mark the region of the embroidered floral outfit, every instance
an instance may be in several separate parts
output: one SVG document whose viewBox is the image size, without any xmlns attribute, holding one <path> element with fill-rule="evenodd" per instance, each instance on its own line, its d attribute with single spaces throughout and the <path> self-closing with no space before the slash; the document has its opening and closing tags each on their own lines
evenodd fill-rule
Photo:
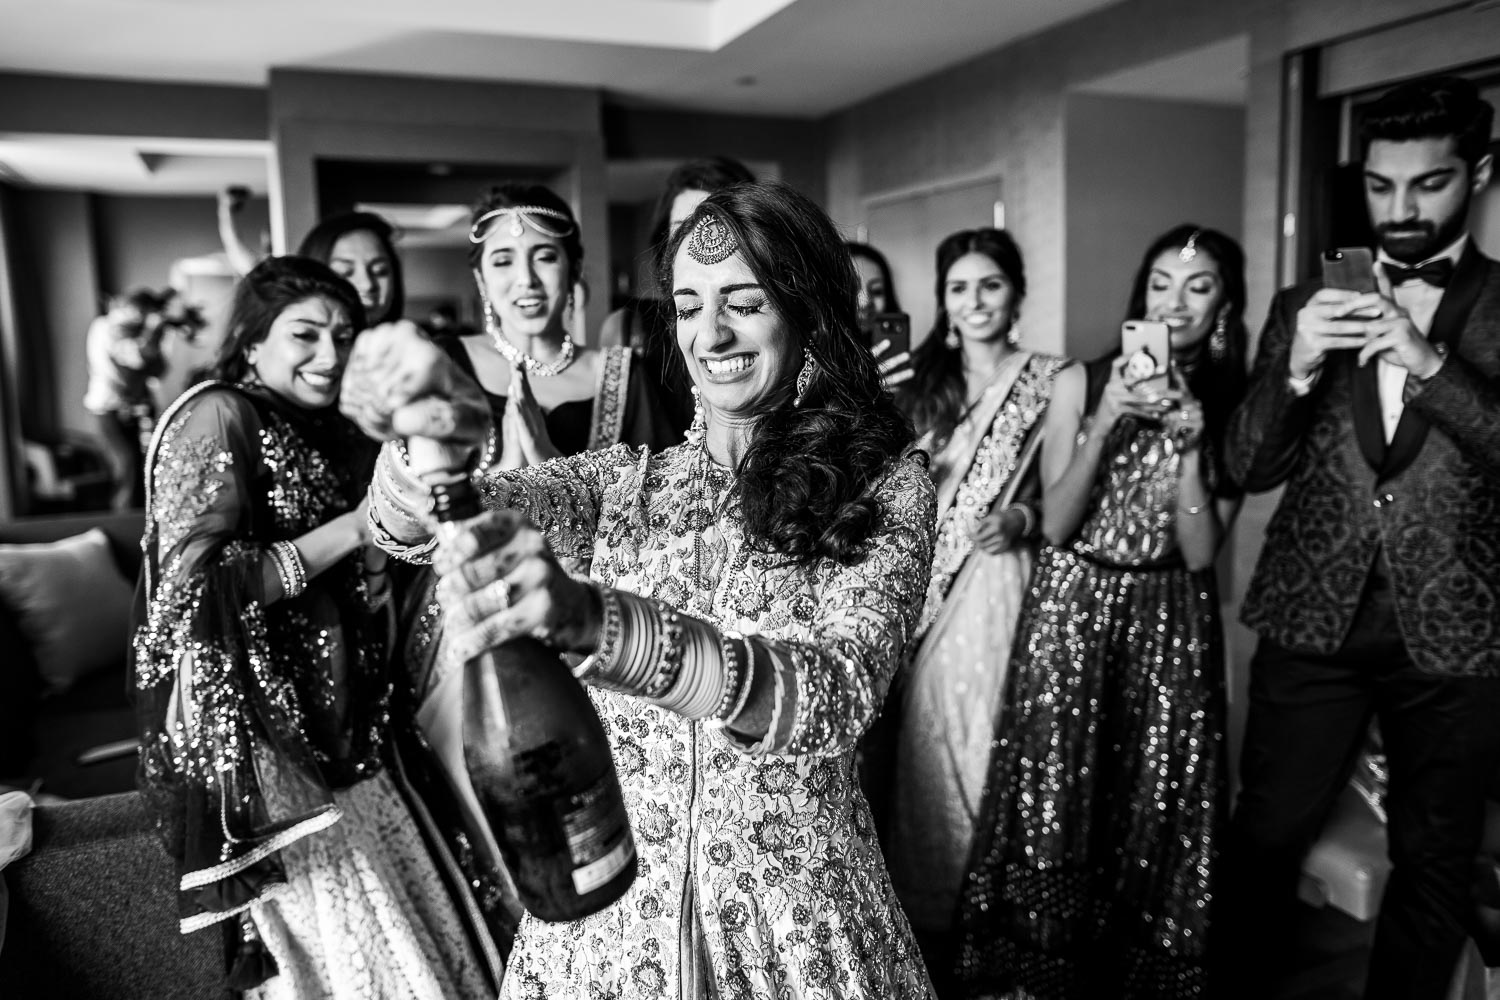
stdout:
<svg viewBox="0 0 1500 1000">
<path fill-rule="evenodd" d="M 656 454 L 617 447 L 486 478 L 482 486 L 490 505 L 522 509 L 544 532 L 561 561 L 604 585 L 662 602 L 721 628 L 756 637 L 773 655 L 777 708 L 767 737 L 755 745 L 637 698 L 594 688 L 590 693 L 608 732 L 640 858 L 637 879 L 622 899 L 593 916 L 570 923 L 523 922 L 501 994 L 509 998 L 646 1000 L 714 996 L 738 1000 L 867 998 L 929 1000 L 929 981 L 891 887 L 853 771 L 853 747 L 875 713 L 917 620 L 932 555 L 933 489 L 918 459 L 896 463 L 875 493 L 882 512 L 863 561 L 850 567 L 824 560 L 803 567 L 747 546 L 728 474 L 696 447 L 681 445 Z"/>
<path fill-rule="evenodd" d="M 209 383 L 185 395 L 161 423 L 149 459 L 145 557 L 147 612 L 134 640 L 134 673 L 142 731 L 141 788 L 181 872 L 181 930 L 186 933 L 234 919 L 268 950 L 277 968 L 256 997 L 431 998 L 480 995 L 487 990 L 456 913 L 401 798 L 382 764 L 390 689 L 385 652 L 388 609 L 381 608 L 382 588 L 364 576 L 362 557 L 354 552 L 311 580 L 301 593 L 266 604 L 262 580 L 262 560 L 274 542 L 294 539 L 358 505 L 370 465 L 351 457 L 369 453 L 341 418 L 300 409 L 263 390 Z M 253 982 L 273 970 L 238 964 L 234 974 Z"/>
</svg>

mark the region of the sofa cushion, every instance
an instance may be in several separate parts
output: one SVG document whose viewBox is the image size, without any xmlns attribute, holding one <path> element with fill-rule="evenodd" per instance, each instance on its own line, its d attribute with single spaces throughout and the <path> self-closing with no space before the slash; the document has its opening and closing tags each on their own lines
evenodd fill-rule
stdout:
<svg viewBox="0 0 1500 1000">
<path fill-rule="evenodd" d="M 34 839 L 32 852 L 5 870 L 12 904 L 7 947 L 0 951 L 0 995 L 9 1000 L 97 1000 L 229 1000 L 222 930 L 208 929 L 188 935 L 179 934 L 175 869 L 137 793 L 129 793 L 36 807 L 33 813 Z"/>
<path fill-rule="evenodd" d="M 107 534 L 97 528 L 49 543 L 0 545 L 0 601 L 11 611 L 20 630 L 30 645 L 36 670 L 49 693 L 62 693 L 84 675 L 120 664 L 128 647 L 133 586 L 120 574 Z"/>
</svg>

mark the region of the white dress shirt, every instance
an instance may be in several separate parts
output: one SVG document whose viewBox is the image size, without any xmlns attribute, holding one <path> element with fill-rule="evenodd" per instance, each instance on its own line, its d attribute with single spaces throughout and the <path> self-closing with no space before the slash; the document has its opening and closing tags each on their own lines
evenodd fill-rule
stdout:
<svg viewBox="0 0 1500 1000">
<path fill-rule="evenodd" d="M 1429 335 L 1431 324 L 1445 291 L 1422 280 L 1409 280 L 1393 288 L 1381 264 L 1387 262 L 1400 264 L 1381 250 L 1377 254 L 1376 276 L 1381 292 L 1406 310 L 1418 332 L 1425 338 Z M 1383 358 L 1377 358 L 1378 389 L 1385 440 L 1391 442 L 1404 410 L 1404 390 L 1409 373 L 1406 369 Z M 1467 243 L 1468 235 L 1464 234 L 1441 252 L 1421 262 L 1417 266 L 1448 257 L 1456 264 Z"/>
</svg>

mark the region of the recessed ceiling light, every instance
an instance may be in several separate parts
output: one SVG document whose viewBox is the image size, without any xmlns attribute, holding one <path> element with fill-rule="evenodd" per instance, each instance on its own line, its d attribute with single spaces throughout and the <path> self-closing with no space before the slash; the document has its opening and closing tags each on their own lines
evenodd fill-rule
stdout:
<svg viewBox="0 0 1500 1000">
<path fill-rule="evenodd" d="M 734 81 L 737 86 L 744 87 L 754 87 L 758 82 L 757 78 L 753 75 L 745 75 L 739 77 Z"/>
</svg>

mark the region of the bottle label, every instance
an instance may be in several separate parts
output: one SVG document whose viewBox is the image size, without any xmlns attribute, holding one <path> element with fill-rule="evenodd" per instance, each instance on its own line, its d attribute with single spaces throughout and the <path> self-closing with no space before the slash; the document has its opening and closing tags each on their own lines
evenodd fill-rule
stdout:
<svg viewBox="0 0 1500 1000">
<path fill-rule="evenodd" d="M 596 783 L 581 792 L 561 799 L 558 803 L 558 811 L 574 866 L 573 881 L 576 892 L 583 895 L 609 882 L 635 859 L 635 849 L 621 795 L 613 771 L 607 771 Z"/>
</svg>

